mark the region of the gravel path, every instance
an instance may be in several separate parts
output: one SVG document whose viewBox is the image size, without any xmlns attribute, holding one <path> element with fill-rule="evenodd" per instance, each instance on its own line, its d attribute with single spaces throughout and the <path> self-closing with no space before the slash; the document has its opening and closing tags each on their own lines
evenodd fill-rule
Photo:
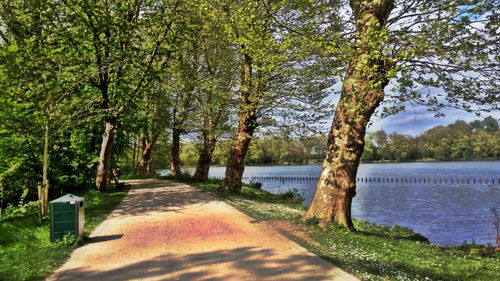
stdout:
<svg viewBox="0 0 500 281">
<path fill-rule="evenodd" d="M 134 180 L 126 182 L 134 187 L 118 207 L 112 213 L 91 235 L 88 243 L 74 251 L 70 259 L 47 280 L 199 280 L 359 280 L 318 257 L 284 237 L 276 231 L 256 221 L 207 193 L 201 192 L 187 185 L 170 181 L 150 180 Z"/>
</svg>

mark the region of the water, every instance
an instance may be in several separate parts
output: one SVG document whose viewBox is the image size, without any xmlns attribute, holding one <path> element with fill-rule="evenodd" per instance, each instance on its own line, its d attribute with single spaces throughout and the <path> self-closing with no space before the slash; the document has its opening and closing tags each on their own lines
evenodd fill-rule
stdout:
<svg viewBox="0 0 500 281">
<path fill-rule="evenodd" d="M 500 185 L 497 180 L 500 176 L 500 161 L 478 161 L 476 162 L 434 162 L 367 164 L 361 164 L 358 173 L 358 177 L 389 177 L 438 178 L 471 178 L 470 184 L 454 183 L 441 184 L 427 183 L 372 183 L 358 182 L 357 195 L 353 198 L 352 213 L 354 218 L 365 220 L 378 224 L 391 225 L 401 225 L 412 229 L 428 238 L 430 242 L 442 245 L 460 245 L 465 241 L 469 243 L 474 242 L 480 244 L 494 244 L 496 232 L 493 225 L 494 216 L 490 208 L 497 208 L 500 213 Z M 244 176 L 249 177 L 257 176 L 262 177 L 318 177 L 322 167 L 316 164 L 308 166 L 251 166 L 245 168 Z M 262 189 L 278 194 L 296 187 L 305 197 L 304 204 L 309 205 L 316 190 L 316 181 L 263 181 Z M 211 167 L 209 176 L 224 176 L 225 167 Z M 482 184 L 472 184 L 472 178 L 483 178 Z M 489 179 L 488 184 L 483 183 L 485 178 Z M 495 183 L 491 183 L 491 178 L 495 178 Z"/>
</svg>

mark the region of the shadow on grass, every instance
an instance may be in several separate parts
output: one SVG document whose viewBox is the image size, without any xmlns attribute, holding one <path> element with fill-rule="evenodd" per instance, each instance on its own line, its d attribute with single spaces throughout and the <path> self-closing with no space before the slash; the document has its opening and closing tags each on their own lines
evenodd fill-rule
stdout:
<svg viewBox="0 0 500 281">
<path fill-rule="evenodd" d="M 414 233 L 410 235 L 395 235 L 385 234 L 369 231 L 362 230 L 358 230 L 357 234 L 363 235 L 366 236 L 372 236 L 386 239 L 401 240 L 413 241 L 416 242 L 429 243 L 429 240 L 425 237 L 417 233 Z"/>
</svg>

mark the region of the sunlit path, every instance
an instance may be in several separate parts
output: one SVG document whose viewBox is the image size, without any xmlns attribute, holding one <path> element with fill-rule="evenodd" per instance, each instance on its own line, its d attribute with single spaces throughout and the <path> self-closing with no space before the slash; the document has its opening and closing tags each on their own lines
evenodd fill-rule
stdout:
<svg viewBox="0 0 500 281">
<path fill-rule="evenodd" d="M 47 280 L 358 280 L 294 243 L 272 229 L 259 223 L 206 193 L 200 192 L 189 186 L 169 181 L 142 180 L 127 182 L 134 186 L 125 199 L 109 217 L 91 236 L 90 242 L 75 251 L 67 262 Z"/>
</svg>

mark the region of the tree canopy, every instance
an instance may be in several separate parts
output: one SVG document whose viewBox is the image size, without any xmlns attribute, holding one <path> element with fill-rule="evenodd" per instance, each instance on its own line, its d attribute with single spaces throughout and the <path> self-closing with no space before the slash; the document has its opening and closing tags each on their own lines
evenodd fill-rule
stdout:
<svg viewBox="0 0 500 281">
<path fill-rule="evenodd" d="M 408 103 L 424 104 L 439 115 L 444 107 L 481 112 L 498 110 L 500 73 L 499 2 L 492 0 L 432 1 L 428 0 L 356 0 L 316 1 L 292 0 L 158 1 L 154 0 L 112 1 L 0 0 L 0 176 L 2 205 L 39 198 L 45 208 L 48 198 L 62 193 L 95 187 L 102 191 L 108 186 L 110 171 L 119 165 L 128 173 L 144 175 L 169 164 L 175 174 L 179 172 L 183 160 L 197 163 L 197 179 L 206 180 L 211 162 L 226 165 L 227 173 L 222 188 L 227 191 L 239 191 L 245 164 L 323 162 L 323 173 L 318 186 L 319 196 L 331 199 L 328 204 L 313 206 L 307 216 L 316 216 L 326 224 L 332 221 L 343 222 L 350 230 L 350 201 L 355 194 L 355 174 L 360 160 L 405 160 L 417 158 L 450 159 L 488 159 L 498 157 L 498 120 L 487 118 L 469 123 L 459 122 L 446 127 L 433 128 L 418 138 L 380 132 L 366 135 L 366 127 L 372 115 L 381 108 L 382 116 L 404 110 Z M 335 114 L 328 137 L 316 136 L 322 121 Z M 333 94 L 341 94 L 335 106 L 330 102 Z M 278 138 L 255 138 L 260 133 Z"/>
</svg>

